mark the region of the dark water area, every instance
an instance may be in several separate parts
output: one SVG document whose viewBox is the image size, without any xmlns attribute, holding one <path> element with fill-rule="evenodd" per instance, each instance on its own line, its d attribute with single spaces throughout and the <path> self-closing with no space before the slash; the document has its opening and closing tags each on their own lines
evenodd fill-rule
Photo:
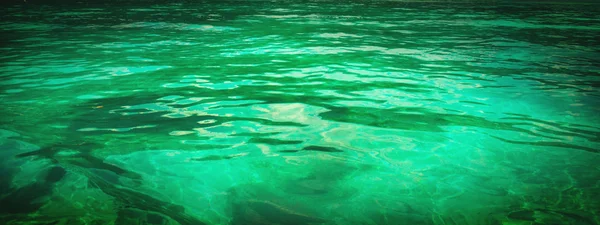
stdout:
<svg viewBox="0 0 600 225">
<path fill-rule="evenodd" d="M 471 2 L 311 1 L 184 1 L 166 4 L 159 2 L 40 1 L 4 2 L 0 11 L 0 224 L 72 224 L 291 225 L 332 224 L 519 225 L 560 224 L 592 225 L 600 223 L 600 41 L 600 5 L 591 3 Z"/>
</svg>

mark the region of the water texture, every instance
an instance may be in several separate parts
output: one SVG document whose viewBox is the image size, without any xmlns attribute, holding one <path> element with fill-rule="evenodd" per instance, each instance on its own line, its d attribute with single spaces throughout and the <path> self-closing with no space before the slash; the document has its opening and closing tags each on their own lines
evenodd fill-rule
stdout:
<svg viewBox="0 0 600 225">
<path fill-rule="evenodd" d="M 600 6 L 579 4 L 476 4 L 381 2 L 242 2 L 166 4 L 135 4 L 5 5 L 0 11 L 0 220 L 2 224 L 172 224 L 191 225 L 214 224 L 344 225 L 349 224 L 479 225 L 600 224 L 600 38 Z"/>
</svg>

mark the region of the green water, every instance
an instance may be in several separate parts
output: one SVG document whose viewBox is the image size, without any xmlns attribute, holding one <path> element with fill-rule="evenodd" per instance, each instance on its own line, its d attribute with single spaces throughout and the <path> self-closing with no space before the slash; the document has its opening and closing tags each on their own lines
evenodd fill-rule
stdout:
<svg viewBox="0 0 600 225">
<path fill-rule="evenodd" d="M 358 2 L 248 2 L 157 4 L 134 4 L 4 5 L 0 12 L 0 224 L 176 224 L 189 225 L 216 224 L 342 225 L 351 224 L 469 225 L 600 224 L 600 38 L 600 5 L 570 4 L 482 4 Z"/>
</svg>

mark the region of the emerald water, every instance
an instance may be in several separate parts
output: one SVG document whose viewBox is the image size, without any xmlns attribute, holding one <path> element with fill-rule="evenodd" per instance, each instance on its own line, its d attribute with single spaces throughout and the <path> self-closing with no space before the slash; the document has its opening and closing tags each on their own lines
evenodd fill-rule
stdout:
<svg viewBox="0 0 600 225">
<path fill-rule="evenodd" d="M 468 225 L 599 224 L 600 220 L 600 43 L 600 5 L 580 4 L 345 2 L 239 2 L 167 4 L 137 3 L 43 5 L 27 3 L 4 5 L 0 12 L 0 224 L 97 224 L 266 225 L 353 224 Z"/>
</svg>

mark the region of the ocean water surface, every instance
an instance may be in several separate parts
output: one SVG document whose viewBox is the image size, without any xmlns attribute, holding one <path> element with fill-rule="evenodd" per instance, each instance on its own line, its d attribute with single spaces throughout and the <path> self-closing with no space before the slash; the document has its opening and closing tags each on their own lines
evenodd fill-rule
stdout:
<svg viewBox="0 0 600 225">
<path fill-rule="evenodd" d="M 230 2 L 159 4 L 146 3 L 37 5 L 24 3 L 0 8 L 0 223 L 5 224 L 123 224 L 324 225 L 382 224 L 441 225 L 519 225 L 562 224 L 593 225 L 600 221 L 600 6 L 585 4 L 420 3 L 347 1 L 343 2 Z"/>
</svg>

